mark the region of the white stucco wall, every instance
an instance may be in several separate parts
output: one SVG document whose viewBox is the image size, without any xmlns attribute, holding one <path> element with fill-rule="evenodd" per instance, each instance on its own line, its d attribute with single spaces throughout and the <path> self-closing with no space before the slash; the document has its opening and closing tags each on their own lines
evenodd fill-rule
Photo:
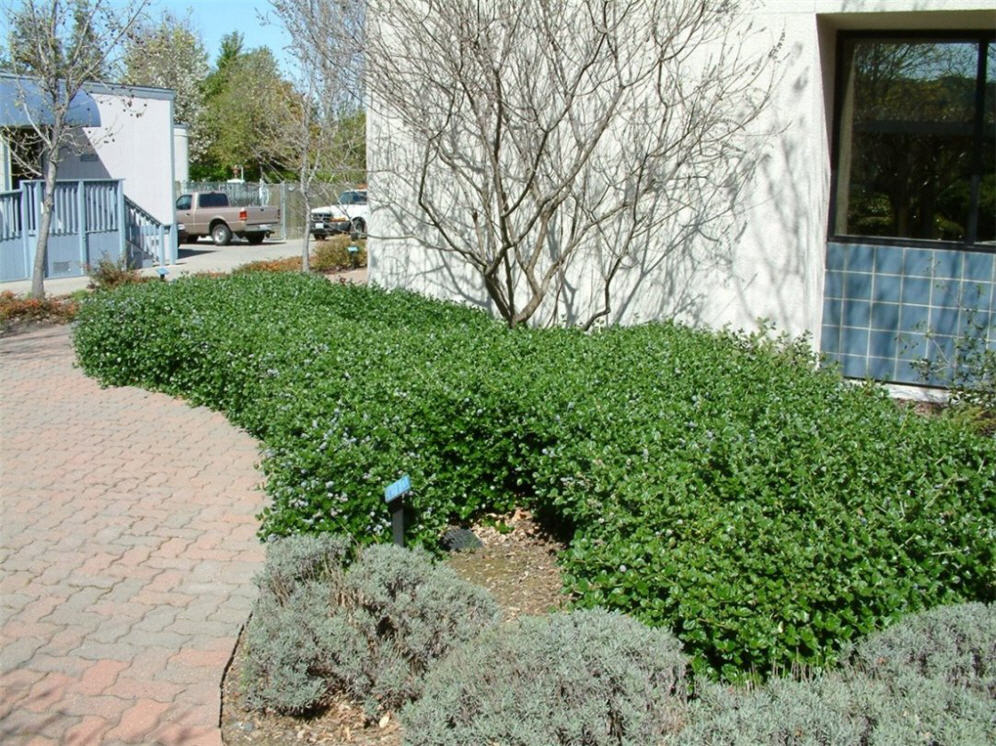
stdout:
<svg viewBox="0 0 996 746">
<path fill-rule="evenodd" d="M 174 178 L 175 182 L 183 183 L 189 180 L 189 129 L 188 125 L 178 124 L 174 126 L 173 135 L 174 161 Z"/>
<path fill-rule="evenodd" d="M 65 153 L 59 172 L 59 179 L 100 178 L 123 179 L 125 195 L 166 225 L 173 222 L 174 159 L 173 108 L 173 92 L 168 90 L 92 84 L 86 87 L 98 104 L 102 124 L 99 128 L 83 128 L 79 147 Z"/>
<path fill-rule="evenodd" d="M 654 276 L 643 278 L 631 301 L 614 319 L 628 323 L 673 315 L 701 325 L 752 328 L 758 318 L 766 318 L 795 336 L 808 331 L 818 341 L 822 310 L 823 272 L 830 192 L 836 31 L 846 29 L 988 29 L 996 26 L 996 12 L 986 0 L 765 0 L 753 17 L 759 30 L 748 42 L 762 48 L 784 33 L 783 55 L 771 105 L 756 131 L 776 133 L 756 139 L 763 158 L 743 206 L 730 262 L 711 266 L 665 264 Z M 369 248 L 371 281 L 385 287 L 405 287 L 432 295 L 486 305 L 480 281 L 460 263 L 419 245 L 395 206 L 382 199 L 393 188 L 390 144 L 405 147 L 396 123 L 388 124 L 374 99 L 368 115 L 368 155 L 372 212 Z M 575 278 L 579 295 L 590 291 L 580 270 Z"/>
</svg>

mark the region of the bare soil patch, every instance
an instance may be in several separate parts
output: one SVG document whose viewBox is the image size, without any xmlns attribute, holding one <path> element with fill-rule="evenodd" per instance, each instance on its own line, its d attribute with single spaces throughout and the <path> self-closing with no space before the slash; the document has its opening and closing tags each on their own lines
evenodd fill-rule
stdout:
<svg viewBox="0 0 996 746">
<path fill-rule="evenodd" d="M 506 622 L 523 615 L 543 614 L 563 607 L 568 600 L 562 590 L 562 579 L 555 557 L 564 547 L 538 524 L 527 511 L 518 511 L 506 516 L 495 516 L 471 529 L 483 543 L 483 547 L 451 553 L 446 561 L 462 577 L 488 589 L 502 608 Z M 324 712 L 307 719 L 249 711 L 243 706 L 240 685 L 243 667 L 244 647 L 240 638 L 231 665 L 225 675 L 222 687 L 222 734 L 224 743 L 234 746 L 266 744 L 349 744 L 359 746 L 400 746 L 403 738 L 402 727 L 393 713 L 379 721 L 368 721 L 361 708 L 341 699 L 332 702 Z"/>
</svg>

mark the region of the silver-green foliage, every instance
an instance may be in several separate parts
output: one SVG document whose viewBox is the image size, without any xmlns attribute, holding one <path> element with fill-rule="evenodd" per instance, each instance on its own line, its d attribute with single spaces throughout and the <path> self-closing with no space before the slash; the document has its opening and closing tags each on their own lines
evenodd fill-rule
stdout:
<svg viewBox="0 0 996 746">
<path fill-rule="evenodd" d="M 855 647 L 850 661 L 839 670 L 802 678 L 773 678 L 760 687 L 730 687 L 700 682 L 689 713 L 688 725 L 666 743 L 687 746 L 781 745 L 808 746 L 897 746 L 931 744 L 938 746 L 968 746 L 996 743 L 996 707 L 992 684 L 996 657 L 996 607 L 970 603 L 935 609 L 909 617 L 885 631 L 869 636 Z"/>
<path fill-rule="evenodd" d="M 744 744 L 792 744 L 798 746 L 848 746 L 861 743 L 862 727 L 840 713 L 848 709 L 848 692 L 842 693 L 831 686 L 824 689 L 813 681 L 803 682 L 787 678 L 771 679 L 764 687 L 733 687 L 701 682 L 697 688 L 697 698 L 690 709 L 688 725 L 668 742 L 685 746 L 730 746 Z"/>
<path fill-rule="evenodd" d="M 971 746 L 996 743 L 996 722 L 992 700 L 941 679 L 911 673 L 884 680 L 853 671 L 828 673 L 803 681 L 786 678 L 772 679 L 758 688 L 734 688 L 702 683 L 690 711 L 687 727 L 665 742 L 677 746 L 907 746 Z"/>
<path fill-rule="evenodd" d="M 264 567 L 255 580 L 261 591 L 261 595 L 271 595 L 282 603 L 300 586 L 310 581 L 319 581 L 341 575 L 349 561 L 353 550 L 352 542 L 347 537 L 331 534 L 316 534 L 312 535 L 299 535 L 272 543 Z"/>
<path fill-rule="evenodd" d="M 389 546 L 373 546 L 359 551 L 354 562 L 347 565 L 351 549 L 345 540 L 325 537 L 289 537 L 270 544 L 266 568 L 259 578 L 260 594 L 247 629 L 243 685 L 247 704 L 254 709 L 303 714 L 321 707 L 333 693 L 341 693 L 364 705 L 369 714 L 397 708 L 420 694 L 424 672 L 433 661 L 498 621 L 498 607 L 485 590 L 460 580 L 450 568 L 435 565 L 428 554 Z"/>
<path fill-rule="evenodd" d="M 902 622 L 864 639 L 855 646 L 853 660 L 855 666 L 868 674 L 883 677 L 898 677 L 913 673 L 946 681 L 955 686 L 968 688 L 996 700 L 996 604 L 967 603 L 952 606 L 943 606 L 905 618 Z"/>
<path fill-rule="evenodd" d="M 664 734 L 680 727 L 686 706 L 685 678 L 688 661 L 676 639 L 667 631 L 647 627 L 624 615 L 599 609 L 520 619 L 516 624 L 490 630 L 472 644 L 457 648 L 428 674 L 423 697 L 401 713 L 409 746 L 463 746 L 467 744 L 502 744 L 506 746 L 528 746 L 628 744 L 638 745 L 658 743 Z"/>
<path fill-rule="evenodd" d="M 984 746 L 996 743 L 996 707 L 992 699 L 937 677 L 922 676 L 911 672 L 887 678 L 868 677 L 855 674 L 847 680 L 852 692 L 852 707 L 866 718 L 867 728 L 864 742 L 873 746 L 918 746 L 922 744 L 941 746 Z"/>
</svg>

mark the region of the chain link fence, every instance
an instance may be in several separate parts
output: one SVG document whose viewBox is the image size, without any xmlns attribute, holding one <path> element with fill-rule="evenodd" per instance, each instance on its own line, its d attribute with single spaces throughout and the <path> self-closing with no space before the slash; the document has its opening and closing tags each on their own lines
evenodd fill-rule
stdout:
<svg viewBox="0 0 996 746">
<path fill-rule="evenodd" d="M 304 197 L 297 183 L 274 183 L 189 181 L 178 183 L 177 194 L 195 192 L 217 191 L 226 193 L 231 204 L 274 206 L 280 207 L 281 223 L 279 229 L 273 233 L 273 238 L 280 240 L 298 239 L 303 237 L 308 226 Z M 339 193 L 353 187 L 349 183 L 312 183 L 310 203 L 311 209 L 336 203 Z"/>
</svg>

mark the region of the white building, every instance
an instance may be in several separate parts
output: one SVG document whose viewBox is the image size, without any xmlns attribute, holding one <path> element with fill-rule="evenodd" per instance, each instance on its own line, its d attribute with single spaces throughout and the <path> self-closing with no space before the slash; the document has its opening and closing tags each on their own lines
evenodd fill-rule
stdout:
<svg viewBox="0 0 996 746">
<path fill-rule="evenodd" d="M 89 83 L 74 98 L 67 117 L 75 140 L 60 153 L 55 197 L 53 223 L 46 254 L 47 277 L 82 276 L 102 258 L 138 264 L 175 263 L 174 193 L 177 169 L 173 115 L 174 92 L 162 89 Z M 25 279 L 30 275 L 36 243 L 38 208 L 42 196 L 41 182 L 23 178 L 14 190 L 17 173 L 5 142 L 0 150 L 0 178 L 0 281 Z M 43 93 L 32 79 L 0 74 L 0 127 L 29 129 L 52 115 Z M 187 172 L 184 161 L 180 173 Z"/>
<path fill-rule="evenodd" d="M 165 89 L 92 83 L 84 87 L 96 103 L 100 114 L 101 126 L 82 128 L 78 147 L 64 152 L 58 175 L 59 180 L 96 179 L 123 179 L 125 195 L 160 222 L 168 225 L 173 223 L 174 184 L 176 180 L 175 144 L 173 105 L 175 95 L 173 91 Z"/>
<path fill-rule="evenodd" d="M 752 19 L 759 30 L 748 43 L 764 46 L 783 33 L 782 55 L 771 104 L 757 130 L 775 134 L 756 140 L 760 165 L 741 205 L 729 260 L 703 268 L 666 264 L 640 278 L 632 297 L 615 309 L 610 321 L 629 323 L 670 316 L 712 327 L 753 328 L 761 317 L 793 335 L 809 333 L 817 346 L 849 376 L 910 383 L 922 382 L 909 361 L 925 358 L 951 359 L 957 336 L 971 332 L 996 349 L 996 10 L 989 0 L 763 0 Z M 456 260 L 415 240 L 415 193 L 397 194 L 397 165 L 412 148 L 397 133 L 397 123 L 373 101 L 368 115 L 371 215 L 370 281 L 385 287 L 405 287 L 436 296 L 489 305 L 480 278 Z M 596 291 L 590 268 L 575 267 L 569 285 L 582 306 Z M 891 79 L 874 66 L 884 58 L 894 61 Z"/>
</svg>

